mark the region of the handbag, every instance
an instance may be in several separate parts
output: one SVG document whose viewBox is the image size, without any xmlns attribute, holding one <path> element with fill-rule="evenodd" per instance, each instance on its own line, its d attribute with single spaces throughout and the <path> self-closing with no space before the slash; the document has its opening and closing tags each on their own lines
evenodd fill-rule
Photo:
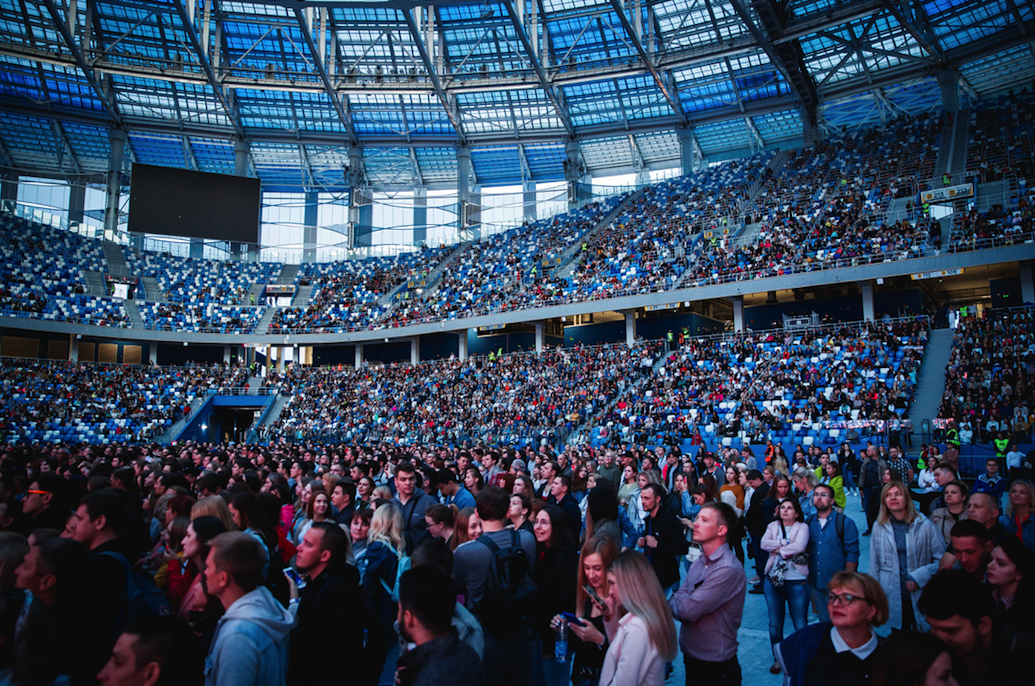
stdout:
<svg viewBox="0 0 1035 686">
<path fill-rule="evenodd" d="M 808 551 L 804 551 L 794 555 L 788 559 L 792 563 L 803 566 L 808 566 L 810 560 Z M 787 538 L 786 530 L 783 523 L 780 521 L 780 525 L 783 536 L 783 538 Z"/>
</svg>

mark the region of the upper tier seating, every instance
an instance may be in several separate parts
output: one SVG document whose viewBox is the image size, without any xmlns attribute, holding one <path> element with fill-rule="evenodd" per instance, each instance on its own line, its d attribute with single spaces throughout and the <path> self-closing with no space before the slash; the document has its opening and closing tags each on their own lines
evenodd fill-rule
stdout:
<svg viewBox="0 0 1035 686">
<path fill-rule="evenodd" d="M 151 252 L 142 252 L 139 256 L 127 247 L 124 251 L 127 264 L 133 275 L 154 277 L 162 293 L 171 302 L 189 304 L 237 305 L 243 303 L 252 285 L 273 283 L 284 266 L 279 263 L 222 261 L 183 257 Z M 147 295 L 154 300 L 154 294 Z"/>
</svg>

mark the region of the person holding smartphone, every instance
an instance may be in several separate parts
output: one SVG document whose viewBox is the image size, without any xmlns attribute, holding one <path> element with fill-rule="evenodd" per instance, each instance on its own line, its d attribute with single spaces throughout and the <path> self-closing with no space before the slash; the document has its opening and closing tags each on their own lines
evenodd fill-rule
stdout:
<svg viewBox="0 0 1035 686">
<path fill-rule="evenodd" d="M 612 538 L 594 537 L 584 544 L 581 552 L 576 605 L 576 622 L 556 614 L 551 625 L 556 631 L 563 622 L 569 626 L 569 646 L 574 654 L 574 659 L 571 682 L 576 686 L 597 686 L 608 646 L 608 632 L 604 624 L 613 620 L 610 608 L 603 599 L 610 595 L 606 573 L 611 563 L 620 553 Z"/>
</svg>

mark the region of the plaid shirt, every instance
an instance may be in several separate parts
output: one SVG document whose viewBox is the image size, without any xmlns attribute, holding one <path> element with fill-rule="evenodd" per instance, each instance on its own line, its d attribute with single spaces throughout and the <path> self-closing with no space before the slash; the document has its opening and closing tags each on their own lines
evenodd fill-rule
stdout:
<svg viewBox="0 0 1035 686">
<path fill-rule="evenodd" d="M 681 621 L 680 642 L 682 651 L 688 657 L 708 662 L 723 662 L 736 656 L 738 649 L 737 632 L 741 624 L 747 584 L 744 568 L 729 545 L 723 545 L 710 556 L 703 555 L 690 568 L 682 585 L 669 601 L 676 620 Z"/>
</svg>

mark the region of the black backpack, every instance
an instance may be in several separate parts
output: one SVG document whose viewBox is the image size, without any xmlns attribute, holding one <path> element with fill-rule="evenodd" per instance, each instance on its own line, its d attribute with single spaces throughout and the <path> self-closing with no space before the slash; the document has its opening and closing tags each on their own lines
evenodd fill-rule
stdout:
<svg viewBox="0 0 1035 686">
<path fill-rule="evenodd" d="M 474 609 L 486 632 L 498 635 L 511 635 L 526 631 L 530 628 L 537 603 L 539 592 L 533 576 L 532 564 L 521 545 L 518 532 L 510 530 L 511 541 L 509 547 L 501 548 L 487 535 L 480 536 L 477 540 L 487 546 L 493 554 L 489 567 L 486 586 L 482 599 Z"/>
</svg>

